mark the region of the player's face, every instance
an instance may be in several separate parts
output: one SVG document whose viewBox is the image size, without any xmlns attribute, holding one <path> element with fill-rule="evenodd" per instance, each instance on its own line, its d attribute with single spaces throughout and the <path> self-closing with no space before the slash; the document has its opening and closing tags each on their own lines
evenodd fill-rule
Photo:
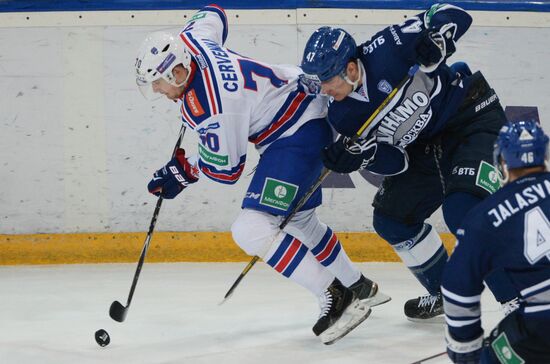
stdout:
<svg viewBox="0 0 550 364">
<path fill-rule="evenodd" d="M 176 100 L 181 97 L 184 90 L 185 85 L 180 87 L 173 85 L 168 82 L 163 78 L 161 78 L 152 82 L 152 87 L 154 92 L 161 94 L 165 96 L 171 100 Z M 184 67 L 176 66 L 173 71 L 177 84 L 181 84 L 187 79 L 187 75 L 188 71 Z"/>
<path fill-rule="evenodd" d="M 345 81 L 342 77 L 338 75 L 328 80 L 321 83 L 321 93 L 328 95 L 332 97 L 337 101 L 341 101 L 346 97 L 352 92 L 352 86 Z"/>
<path fill-rule="evenodd" d="M 169 99 L 171 100 L 175 100 L 181 95 L 181 91 L 179 87 L 172 85 L 162 78 L 161 78 L 152 82 L 152 87 L 154 92 L 157 93 L 161 94 L 165 96 Z"/>
</svg>

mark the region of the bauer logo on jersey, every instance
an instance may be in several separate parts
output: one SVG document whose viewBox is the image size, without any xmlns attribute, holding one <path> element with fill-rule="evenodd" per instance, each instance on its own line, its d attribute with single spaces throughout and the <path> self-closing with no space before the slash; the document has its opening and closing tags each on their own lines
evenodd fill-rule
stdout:
<svg viewBox="0 0 550 364">
<path fill-rule="evenodd" d="M 188 106 L 192 113 L 195 117 L 198 117 L 205 114 L 205 112 L 197 97 L 196 93 L 194 89 L 190 89 L 186 94 L 186 101 Z"/>
<path fill-rule="evenodd" d="M 486 190 L 492 194 L 494 193 L 501 187 L 498 172 L 494 166 L 484 161 L 481 161 L 479 166 L 477 175 L 476 180 L 476 185 Z"/>
<path fill-rule="evenodd" d="M 272 207 L 277 209 L 284 210 L 288 210 L 297 193 L 299 186 L 271 178 L 266 178 L 262 192 L 260 200 L 260 204 Z"/>
<path fill-rule="evenodd" d="M 203 55 L 199 53 L 199 54 L 194 55 L 194 57 L 196 60 L 198 65 L 201 70 L 207 68 L 208 66 L 208 65 Z"/>
</svg>

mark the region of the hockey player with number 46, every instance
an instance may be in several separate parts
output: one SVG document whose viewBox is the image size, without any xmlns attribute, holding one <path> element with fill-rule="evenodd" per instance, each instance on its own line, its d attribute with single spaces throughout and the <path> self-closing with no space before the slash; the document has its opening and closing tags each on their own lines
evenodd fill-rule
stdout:
<svg viewBox="0 0 550 364">
<path fill-rule="evenodd" d="M 369 316 L 371 306 L 387 302 L 389 298 L 378 291 L 378 286 L 364 276 L 350 261 L 334 232 L 317 218 L 315 208 L 321 204 L 321 189 L 317 190 L 282 231 L 278 226 L 321 173 L 322 165 L 319 151 L 331 141 L 331 130 L 326 121 L 326 101 L 306 94 L 298 83 L 299 67 L 288 65 L 271 65 L 239 55 L 223 46 L 228 34 L 227 18 L 223 9 L 215 5 L 208 5 L 195 14 L 178 35 L 158 31 L 149 35 L 141 46 L 136 62 L 136 78 L 141 91 L 148 98 L 162 95 L 178 103 L 183 122 L 199 135 L 198 156 L 187 156 L 183 149 L 177 150 L 175 157 L 164 167 L 156 171 L 148 186 L 150 193 L 170 199 L 198 180 L 200 175 L 223 184 L 235 184 L 244 170 L 248 143 L 253 142 L 261 157 L 242 204 L 242 211 L 231 228 L 234 240 L 247 254 L 259 256 L 278 272 L 309 290 L 320 299 L 321 314 L 312 331 L 327 345 L 342 337 Z"/>
<path fill-rule="evenodd" d="M 504 187 L 485 200 L 468 213 L 457 233 L 457 244 L 445 268 L 442 283 L 442 289 L 447 326 L 446 334 L 448 355 L 454 363 L 467 364 L 522 364 L 537 364 L 550 363 L 550 239 L 550 174 L 548 170 L 549 138 L 535 121 L 521 121 L 516 123 L 509 123 L 502 128 L 496 142 L 494 163 L 502 170 Z M 503 304 L 505 317 L 485 340 L 481 323 L 480 297 L 484 288 L 483 280 L 496 299 Z"/>
</svg>

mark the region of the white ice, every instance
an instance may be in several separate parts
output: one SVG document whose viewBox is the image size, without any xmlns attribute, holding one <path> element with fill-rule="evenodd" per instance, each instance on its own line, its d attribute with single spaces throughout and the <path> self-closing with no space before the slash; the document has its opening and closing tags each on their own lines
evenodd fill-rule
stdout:
<svg viewBox="0 0 550 364">
<path fill-rule="evenodd" d="M 112 301 L 118 300 L 125 304 L 136 264 L 120 264 L 0 267 L 0 364 L 53 363 L 57 364 L 92 363 L 236 363 L 278 363 L 361 363 L 408 364 L 444 351 L 443 323 L 420 324 L 407 321 L 402 312 L 404 300 L 421 295 L 424 291 L 401 263 L 366 263 L 358 265 L 366 275 L 379 282 L 382 290 L 394 298 L 390 303 L 374 308 L 370 317 L 354 331 L 334 345 L 324 346 L 310 330 L 318 315 L 318 301 L 308 292 L 259 263 L 250 271 L 229 301 L 219 306 L 222 297 L 243 268 L 244 263 L 195 263 L 157 264 L 145 263 L 126 322 L 118 323 L 109 318 L 108 309 Z M 483 323 L 487 333 L 503 316 L 490 293 L 483 293 Z M 94 341 L 94 331 L 105 328 L 111 336 L 111 345 L 101 348 Z M 450 363 L 445 355 L 425 362 L 429 364 Z"/>
</svg>

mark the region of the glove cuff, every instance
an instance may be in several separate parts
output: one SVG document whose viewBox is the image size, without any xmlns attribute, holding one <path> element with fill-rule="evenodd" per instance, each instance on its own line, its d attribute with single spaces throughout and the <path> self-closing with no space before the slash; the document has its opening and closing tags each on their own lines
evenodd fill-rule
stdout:
<svg viewBox="0 0 550 364">
<path fill-rule="evenodd" d="M 187 159 L 185 156 L 185 150 L 181 148 L 179 148 L 176 150 L 175 157 L 179 163 L 182 168 L 185 168 L 185 166 L 187 163 Z"/>
<path fill-rule="evenodd" d="M 174 158 L 176 159 L 180 166 L 183 170 L 185 174 L 186 180 L 191 183 L 196 182 L 199 178 L 199 173 L 197 163 L 190 164 L 188 158 L 185 157 L 185 150 L 179 147 L 176 151 Z"/>
<path fill-rule="evenodd" d="M 483 341 L 484 335 L 482 331 L 481 335 L 473 340 L 466 342 L 461 342 L 454 339 L 449 331 L 448 327 L 446 327 L 445 337 L 448 349 L 456 353 L 463 354 L 472 352 L 481 349 L 483 345 Z"/>
</svg>

